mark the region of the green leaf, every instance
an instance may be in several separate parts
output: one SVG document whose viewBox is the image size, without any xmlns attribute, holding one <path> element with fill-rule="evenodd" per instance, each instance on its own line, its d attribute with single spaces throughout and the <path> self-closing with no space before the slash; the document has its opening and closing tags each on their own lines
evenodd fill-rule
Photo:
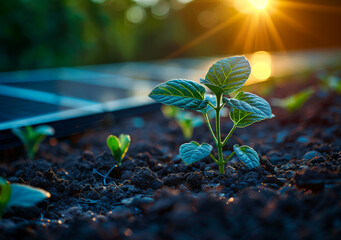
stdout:
<svg viewBox="0 0 341 240">
<path fill-rule="evenodd" d="M 38 126 L 34 129 L 34 133 L 37 135 L 39 135 L 50 136 L 55 134 L 55 130 L 51 126 L 45 125 L 40 125 L 42 126 Z"/>
<path fill-rule="evenodd" d="M 130 143 L 131 139 L 129 135 L 124 134 L 120 134 L 119 139 L 121 147 L 120 146 L 121 150 L 121 159 L 123 159 L 125 155 L 128 150 Z"/>
<path fill-rule="evenodd" d="M 246 92 L 239 92 L 235 98 L 224 98 L 223 101 L 232 108 L 252 113 L 256 116 L 264 119 L 272 117 L 272 113 L 271 108 L 268 102 L 264 99 L 254 94 Z"/>
<path fill-rule="evenodd" d="M 251 70 L 249 62 L 244 56 L 237 56 L 233 57 L 227 58 L 220 60 L 211 66 L 204 80 L 201 80 L 201 83 L 205 84 L 209 89 L 217 95 L 221 95 L 222 93 L 227 94 L 231 93 L 241 88 L 247 80 L 250 74 Z"/>
<path fill-rule="evenodd" d="M 9 182 L 4 179 L 0 177 L 0 219 L 3 213 L 3 212 L 7 206 L 8 203 L 10 199 L 11 193 L 11 188 Z"/>
<path fill-rule="evenodd" d="M 290 96 L 283 99 L 273 99 L 272 101 L 272 105 L 281 107 L 285 109 L 289 112 L 294 112 L 301 108 L 308 99 L 313 95 L 314 91 L 312 88 L 308 88 L 291 96 Z"/>
<path fill-rule="evenodd" d="M 237 144 L 233 146 L 234 151 L 242 163 L 243 163 L 250 169 L 260 166 L 259 159 L 259 157 L 256 151 L 252 148 L 248 146 L 244 145 L 240 147 Z"/>
<path fill-rule="evenodd" d="M 193 131 L 194 128 L 199 126 L 202 125 L 203 121 L 201 117 L 202 116 L 196 116 L 188 112 L 181 111 L 178 115 L 177 113 L 176 120 L 177 124 L 179 125 L 182 131 L 185 138 L 185 139 L 189 139 L 192 137 Z"/>
<path fill-rule="evenodd" d="M 240 92 L 236 97 L 236 99 L 228 99 L 224 98 L 224 100 L 228 105 L 232 107 L 230 111 L 230 117 L 231 119 L 237 127 L 242 128 L 250 125 L 257 122 L 274 117 L 272 113 L 271 108 L 267 101 L 258 96 L 250 93 Z"/>
<path fill-rule="evenodd" d="M 159 85 L 153 89 L 149 96 L 156 101 L 161 103 L 178 107 L 191 110 L 198 110 L 206 108 L 208 101 L 204 99 L 204 95 L 206 91 L 204 87 L 193 81 L 185 80 L 177 79 L 179 80 L 171 80 L 166 82 Z"/>
<path fill-rule="evenodd" d="M 109 135 L 107 139 L 107 145 L 110 150 L 111 151 L 114 158 L 118 163 L 121 161 L 122 152 L 121 149 L 121 144 L 119 140 L 116 136 L 112 135 Z"/>
<path fill-rule="evenodd" d="M 28 139 L 29 139 L 28 135 L 24 129 L 18 128 L 15 128 L 11 129 L 13 133 L 14 134 L 18 137 L 23 144 L 24 145 L 26 146 L 28 143 Z"/>
<path fill-rule="evenodd" d="M 26 185 L 18 184 L 10 184 L 11 188 L 11 196 L 9 201 L 7 207 L 15 206 L 26 207 L 30 207 L 45 199 L 50 197 L 50 193 L 44 190 Z"/>
<path fill-rule="evenodd" d="M 29 159 L 34 159 L 35 154 L 38 150 L 41 143 L 45 138 L 46 136 L 53 135 L 55 132 L 53 128 L 47 125 L 41 125 L 43 126 L 38 126 L 35 128 L 30 127 L 32 126 L 27 126 L 24 128 L 16 128 L 12 129 L 12 131 L 21 141 L 25 147 Z"/>
<path fill-rule="evenodd" d="M 206 79 L 202 79 L 201 77 L 200 82 L 200 83 L 204 84 L 206 86 L 216 95 L 218 95 L 218 96 L 223 94 L 224 92 L 224 88 L 219 86 L 214 85 L 213 83 Z"/>
<path fill-rule="evenodd" d="M 237 109 L 231 108 L 230 113 L 230 117 L 231 119 L 238 128 L 243 128 L 252 124 L 256 122 L 262 121 L 262 120 L 266 119 L 266 118 L 259 116 L 258 116 L 255 114 Z M 271 118 L 275 116 L 273 115 L 272 115 Z"/>
<path fill-rule="evenodd" d="M 191 164 L 200 160 L 206 157 L 210 154 L 212 150 L 212 146 L 206 143 L 200 144 L 194 141 L 192 141 L 192 142 L 184 144 L 181 145 L 179 150 L 182 160 L 187 164 Z"/>
</svg>

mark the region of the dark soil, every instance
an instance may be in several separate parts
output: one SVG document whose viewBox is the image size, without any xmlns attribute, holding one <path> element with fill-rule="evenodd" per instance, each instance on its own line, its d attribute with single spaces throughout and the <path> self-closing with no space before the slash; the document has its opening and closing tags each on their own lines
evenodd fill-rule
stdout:
<svg viewBox="0 0 341 240">
<path fill-rule="evenodd" d="M 37 161 L 28 161 L 24 159 L 24 152 L 20 149 L 21 159 L 0 165 L 0 175 L 12 182 L 24 183 L 47 190 L 51 193 L 51 197 L 32 208 L 12 208 L 5 213 L 0 223 L 0 239 L 47 239 L 52 240 L 83 239 L 219 239 L 341 239 L 341 96 L 332 93 L 324 94 L 317 93 L 306 105 L 295 114 L 289 115 L 280 109 L 274 108 L 274 113 L 277 117 L 236 131 L 224 150 L 226 156 L 236 143 L 250 145 L 260 154 L 261 166 L 250 171 L 235 158 L 231 160 L 224 175 L 219 174 L 217 166 L 208 158 L 189 166 L 184 164 L 178 154 L 178 147 L 185 142 L 179 128 L 171 121 L 164 118 L 160 111 L 147 114 L 137 118 L 121 119 L 110 128 L 99 127 L 88 132 L 79 137 L 61 141 L 51 139 L 42 144 Z M 133 139 L 123 165 L 114 169 L 107 180 L 108 186 L 103 186 L 103 178 L 92 171 L 95 169 L 104 175 L 115 163 L 105 144 L 105 140 L 108 134 L 129 133 Z M 193 140 L 214 144 L 205 125 L 195 129 Z M 226 134 L 232 126 L 231 121 L 226 117 L 223 121 L 222 130 Z"/>
</svg>

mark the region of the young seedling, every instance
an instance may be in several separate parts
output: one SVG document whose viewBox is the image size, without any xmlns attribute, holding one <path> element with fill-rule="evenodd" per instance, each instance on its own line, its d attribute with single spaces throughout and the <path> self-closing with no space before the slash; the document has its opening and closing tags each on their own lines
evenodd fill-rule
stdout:
<svg viewBox="0 0 341 240">
<path fill-rule="evenodd" d="M 223 155 L 223 148 L 232 135 L 236 128 L 243 128 L 257 122 L 274 117 L 272 113 L 271 108 L 267 101 L 260 97 L 251 93 L 241 91 L 233 98 L 226 98 L 230 93 L 234 92 L 242 87 L 249 77 L 251 68 L 248 60 L 243 56 L 237 56 L 220 60 L 211 66 L 205 78 L 199 81 L 212 91 L 214 95 L 206 94 L 206 89 L 201 85 L 193 81 L 180 79 L 167 81 L 155 87 L 149 95 L 153 99 L 161 103 L 178 107 L 183 109 L 194 110 L 201 112 L 211 133 L 218 150 L 218 155 L 216 158 L 211 152 L 213 147 L 206 143 L 200 144 L 194 141 L 181 145 L 179 150 L 182 160 L 187 164 L 191 164 L 210 156 L 218 166 L 221 174 L 225 173 L 225 164 L 236 154 L 242 163 L 244 163 L 249 169 L 260 165 L 258 153 L 249 146 L 242 146 L 234 145 L 232 153 L 226 158 Z M 222 109 L 226 106 L 230 106 L 230 117 L 234 125 L 226 137 L 222 140 L 220 119 Z M 215 114 L 215 133 L 213 130 L 207 113 L 212 110 Z"/>
<path fill-rule="evenodd" d="M 286 110 L 287 112 L 292 113 L 300 109 L 306 102 L 314 93 L 314 91 L 312 88 L 308 88 L 306 89 L 301 91 L 295 94 L 282 99 L 278 99 L 276 98 L 272 99 L 272 105 L 280 107 Z"/>
<path fill-rule="evenodd" d="M 27 207 L 31 207 L 43 200 L 50 197 L 50 193 L 44 190 L 37 188 L 32 187 L 28 185 L 18 184 L 14 184 L 16 183 L 11 184 L 4 179 L 0 177 L 0 220 L 5 210 L 13 206 Z"/>
<path fill-rule="evenodd" d="M 330 75 L 323 76 L 319 76 L 320 79 L 322 84 L 321 83 L 323 89 L 334 91 L 338 94 L 341 94 L 341 78 L 335 75 L 329 74 Z M 340 71 L 339 74 L 340 75 L 341 75 Z"/>
<path fill-rule="evenodd" d="M 107 145 L 111 152 L 118 166 L 121 166 L 122 164 L 123 159 L 129 147 L 131 140 L 130 136 L 125 134 L 120 134 L 118 138 L 117 137 L 113 135 L 109 135 L 107 139 Z M 98 174 L 104 177 L 104 185 L 106 185 L 106 180 L 110 173 L 116 166 L 115 164 L 105 175 L 103 175 L 96 170 L 94 169 L 93 171 Z"/>
<path fill-rule="evenodd" d="M 165 105 L 164 107 L 163 105 L 161 109 L 166 118 L 175 119 L 176 122 L 180 127 L 182 131 L 183 135 L 185 139 L 189 139 L 192 137 L 194 128 L 202 125 L 203 121 L 201 117 L 199 116 L 194 115 L 189 112 L 185 112 L 176 107 Z"/>
<path fill-rule="evenodd" d="M 23 128 L 16 128 L 12 129 L 12 132 L 20 139 L 24 146 L 26 150 L 28 158 L 32 160 L 33 160 L 38 150 L 41 143 L 46 137 L 46 136 L 50 136 L 54 134 L 55 130 L 51 127 L 47 125 L 43 125 L 41 126 L 37 126 L 36 128 L 30 127 L 32 126 L 27 126 Z"/>
</svg>

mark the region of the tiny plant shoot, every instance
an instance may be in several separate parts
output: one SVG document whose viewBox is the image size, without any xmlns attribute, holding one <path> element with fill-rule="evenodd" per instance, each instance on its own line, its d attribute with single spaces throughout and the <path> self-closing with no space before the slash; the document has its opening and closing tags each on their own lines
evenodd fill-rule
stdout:
<svg viewBox="0 0 341 240">
<path fill-rule="evenodd" d="M 272 99 L 272 105 L 280 107 L 284 109 L 288 112 L 291 113 L 295 112 L 301 108 L 310 98 L 314 93 L 314 90 L 311 88 L 307 88 L 295 94 L 282 99 L 280 99 L 276 98 Z"/>
<path fill-rule="evenodd" d="M 201 116 L 196 116 L 189 112 L 185 112 L 176 107 L 167 105 L 163 105 L 161 109 L 165 117 L 166 117 L 170 119 L 175 119 L 176 122 L 180 127 L 182 131 L 184 138 L 188 140 L 192 137 L 194 128 L 202 125 L 203 123 Z"/>
<path fill-rule="evenodd" d="M 156 86 L 148 96 L 161 103 L 178 107 L 183 109 L 200 111 L 202 113 L 209 130 L 211 133 L 218 150 L 218 155 L 216 158 L 211 152 L 213 147 L 205 142 L 201 144 L 194 141 L 181 145 L 179 150 L 182 160 L 187 164 L 191 164 L 210 156 L 215 163 L 219 166 L 219 170 L 222 175 L 225 171 L 225 164 L 236 154 L 240 161 L 245 164 L 249 169 L 260 165 L 258 153 L 249 146 L 238 146 L 237 144 L 233 146 L 233 152 L 227 157 L 223 156 L 223 148 L 232 135 L 236 128 L 243 128 L 260 121 L 274 117 L 270 106 L 266 100 L 254 94 L 241 91 L 233 98 L 228 98 L 229 94 L 236 91 L 242 87 L 249 77 L 251 69 L 249 62 L 243 55 L 223 59 L 212 65 L 205 77 L 200 82 L 212 91 L 214 95 L 210 94 L 206 94 L 206 89 L 201 85 L 193 81 L 180 79 L 171 80 Z M 222 137 L 220 119 L 222 109 L 226 106 L 230 107 L 230 117 L 234 124 L 230 131 L 224 139 Z M 208 114 L 212 109 L 215 114 L 215 132 L 212 128 Z"/>
<path fill-rule="evenodd" d="M 27 126 L 23 128 L 16 128 L 12 129 L 12 132 L 20 139 L 24 146 L 26 150 L 28 158 L 32 160 L 34 159 L 37 152 L 41 143 L 46 137 L 46 136 L 50 136 L 54 134 L 55 130 L 51 127 L 47 125 L 43 125 L 41 126 L 37 126 L 36 128 L 30 127 L 32 126 Z"/>
<path fill-rule="evenodd" d="M 6 209 L 12 206 L 29 207 L 35 206 L 34 205 L 43 200 L 50 197 L 50 193 L 44 190 L 37 188 L 32 187 L 28 185 L 18 184 L 14 184 L 16 183 L 11 184 L 3 178 L 0 178 L 0 219 Z"/>
<path fill-rule="evenodd" d="M 118 166 L 121 166 L 122 164 L 123 159 L 129 147 L 131 140 L 130 136 L 125 134 L 121 134 L 117 137 L 113 135 L 109 135 L 107 139 L 107 145 L 111 152 Z M 103 177 L 104 177 L 104 185 L 106 185 L 106 180 L 110 173 L 116 166 L 115 164 L 105 175 L 100 174 L 97 170 L 94 170 L 95 172 Z"/>
</svg>

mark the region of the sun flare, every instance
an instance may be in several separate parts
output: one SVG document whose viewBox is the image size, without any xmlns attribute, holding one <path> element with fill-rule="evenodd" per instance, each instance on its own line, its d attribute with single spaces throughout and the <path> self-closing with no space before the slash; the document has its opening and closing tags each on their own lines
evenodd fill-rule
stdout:
<svg viewBox="0 0 341 240">
<path fill-rule="evenodd" d="M 267 5 L 268 1 L 269 0 L 249 0 L 250 3 L 257 9 L 262 10 L 260 9 L 265 9 Z"/>
<path fill-rule="evenodd" d="M 263 11 L 267 8 L 268 4 L 268 0 L 234 0 L 233 3 L 234 7 L 241 13 L 248 14 L 250 14 L 258 12 Z"/>
</svg>

